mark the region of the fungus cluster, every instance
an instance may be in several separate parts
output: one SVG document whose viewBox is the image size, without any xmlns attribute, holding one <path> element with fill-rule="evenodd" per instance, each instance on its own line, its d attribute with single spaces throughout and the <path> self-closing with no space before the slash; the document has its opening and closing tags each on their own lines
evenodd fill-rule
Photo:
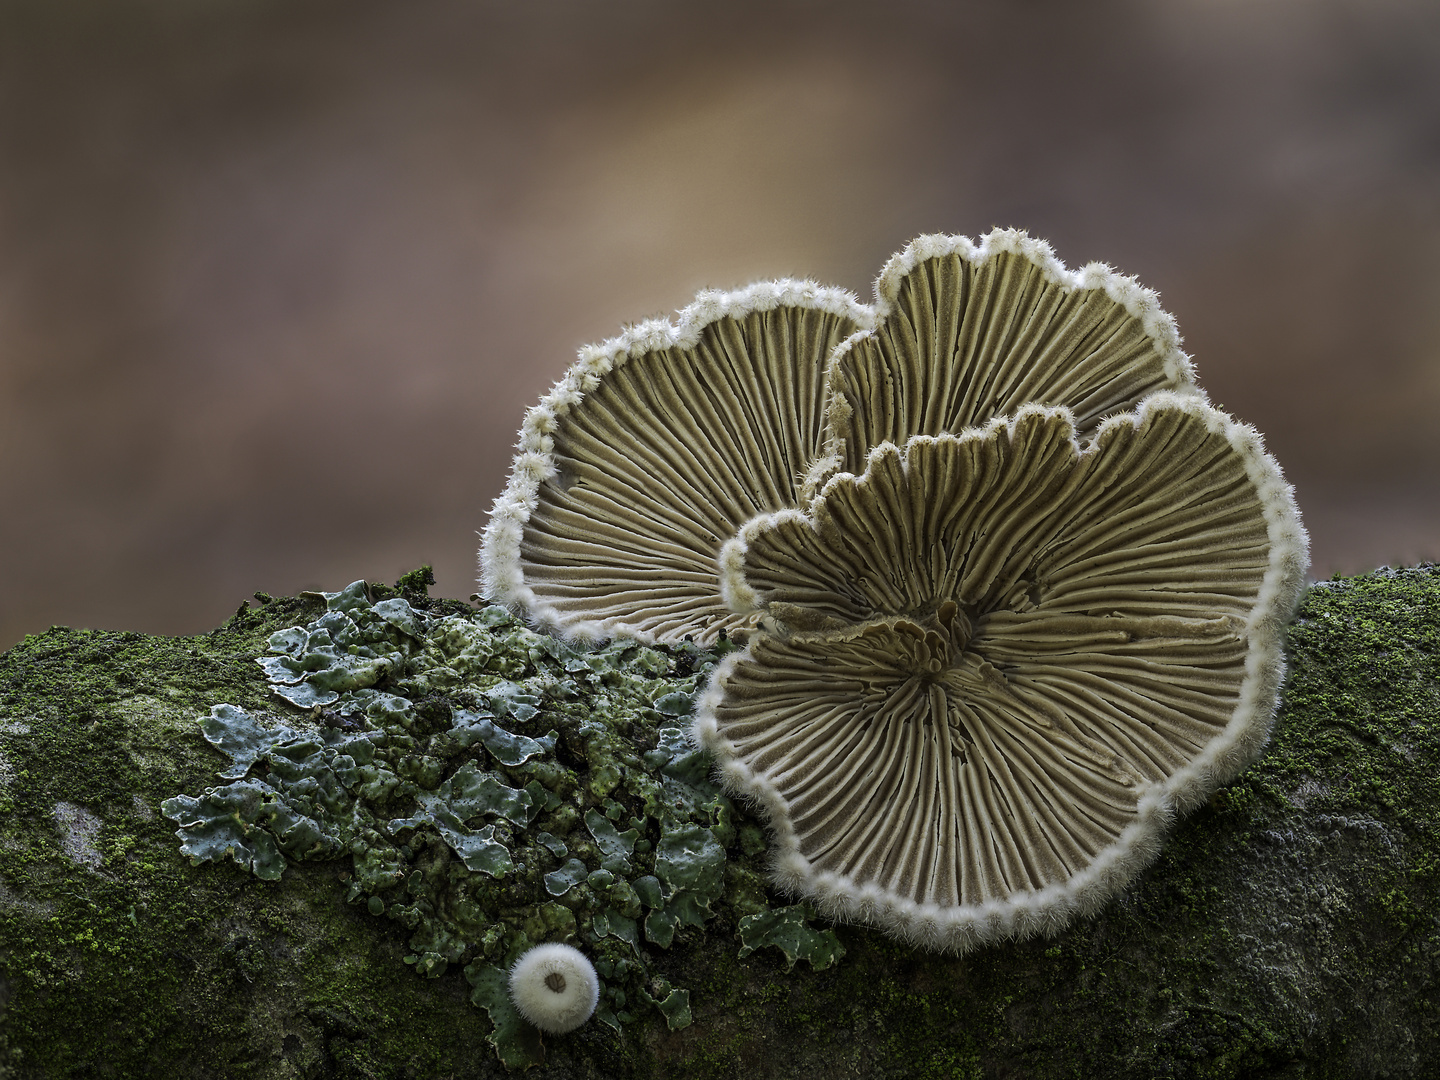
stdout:
<svg viewBox="0 0 1440 1080">
<path fill-rule="evenodd" d="M 1265 744 L 1283 672 L 1282 634 L 1302 587 L 1308 549 L 1290 488 L 1256 432 L 1209 404 L 1155 295 L 1097 263 L 1069 273 L 1042 242 L 1002 229 L 976 243 L 950 236 L 920 237 L 881 271 L 873 306 L 809 283 L 781 282 L 702 297 L 673 324 L 652 322 L 589 350 L 526 420 L 510 485 L 495 505 L 480 556 L 488 594 L 564 636 L 713 641 L 727 634 L 747 643 L 714 671 L 700 700 L 692 736 L 713 755 L 723 786 L 758 803 L 772 827 L 773 880 L 834 916 L 869 923 L 931 948 L 960 952 L 1003 937 L 1052 932 L 1122 888 L 1153 856 L 1167 822 L 1234 777 Z"/>
</svg>

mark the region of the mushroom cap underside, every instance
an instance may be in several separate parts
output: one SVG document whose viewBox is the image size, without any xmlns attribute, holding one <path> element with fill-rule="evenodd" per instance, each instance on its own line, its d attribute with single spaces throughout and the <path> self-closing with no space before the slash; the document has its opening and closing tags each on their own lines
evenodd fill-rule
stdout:
<svg viewBox="0 0 1440 1080">
<path fill-rule="evenodd" d="M 1012 229 L 996 229 L 976 244 L 963 236 L 922 236 L 893 258 L 876 281 L 878 324 L 838 348 L 827 373 L 829 456 L 810 485 L 834 470 L 860 472 L 870 451 L 885 441 L 900 444 L 912 436 L 959 432 L 1032 403 L 1069 407 L 1082 438 L 1092 434 L 1104 416 L 1133 408 L 1147 394 L 1162 390 L 1199 394 L 1172 318 L 1159 307 L 1157 294 L 1097 263 L 1069 272 L 1045 243 Z"/>
<path fill-rule="evenodd" d="M 1172 809 L 1193 805 L 1247 764 L 1265 743 L 1283 668 L 1281 633 L 1304 580 L 1305 542 L 1289 489 L 1254 433 L 1193 396 L 1158 394 L 1134 413 L 1112 418 L 1082 447 L 1067 411 L 1032 406 L 982 429 L 876 447 L 863 474 L 833 477 L 807 512 L 783 511 L 748 523 L 721 556 L 729 600 L 767 614 L 777 627 L 718 668 L 696 720 L 696 736 L 714 754 L 728 788 L 758 801 L 775 831 L 777 880 L 839 916 L 862 919 L 936 947 L 962 950 L 1002 935 L 1046 930 L 1121 887 L 1149 858 Z"/>
<path fill-rule="evenodd" d="M 857 470 L 879 442 L 969 428 L 1033 401 L 1070 408 L 1085 436 L 1104 413 L 1126 409 L 1157 388 L 1199 394 L 1172 322 L 1151 291 L 1097 263 L 1069 272 L 1044 243 L 1015 230 L 996 229 L 976 243 L 960 236 L 922 236 L 889 261 L 876 283 L 876 306 L 860 305 L 845 291 L 794 281 L 762 283 L 737 293 L 704 293 L 672 323 L 643 323 L 615 340 L 589 349 L 526 420 L 509 484 L 494 506 L 481 549 L 482 591 L 571 639 L 629 636 L 646 640 L 710 642 L 747 622 L 720 602 L 715 589 L 714 555 L 740 524 L 756 514 L 805 504 L 837 468 Z"/>
<path fill-rule="evenodd" d="M 822 439 L 824 362 L 837 343 L 869 322 L 870 311 L 845 292 L 802 282 L 774 282 L 733 294 L 703 295 L 676 324 L 650 324 L 588 351 L 527 420 L 511 481 L 492 514 L 481 551 L 482 580 L 489 597 L 525 610 L 537 624 L 572 637 L 634 636 L 645 640 L 714 642 L 720 631 L 746 622 L 723 604 L 718 593 L 714 562 L 720 546 L 747 518 L 796 503 L 798 481 L 817 453 Z"/>
</svg>

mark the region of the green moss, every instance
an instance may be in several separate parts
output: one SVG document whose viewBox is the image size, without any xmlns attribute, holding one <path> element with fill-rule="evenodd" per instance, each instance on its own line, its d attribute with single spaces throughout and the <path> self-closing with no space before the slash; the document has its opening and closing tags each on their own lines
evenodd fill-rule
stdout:
<svg viewBox="0 0 1440 1080">
<path fill-rule="evenodd" d="M 1440 791 L 1440 575 L 1429 567 L 1330 582 L 1311 589 L 1291 634 L 1291 672 L 1272 744 L 1259 763 L 1177 827 L 1155 864 L 1100 912 L 1053 938 L 990 948 L 962 958 L 929 956 L 862 929 L 790 922 L 764 882 L 763 834 L 755 821 L 704 784 L 706 766 L 681 738 L 691 692 L 714 656 L 692 649 L 569 650 L 494 613 L 423 596 L 423 575 L 351 593 L 341 614 L 387 607 L 348 644 L 341 620 L 328 623 L 329 646 L 266 653 L 271 636 L 335 614 L 324 596 L 272 600 L 193 640 L 59 629 L 29 638 L 0 659 L 0 1076 L 472 1077 L 504 1075 L 496 1045 L 517 1065 L 545 1059 L 532 1075 L 630 1077 L 1279 1077 L 1421 1076 L 1440 1055 Z M 494 976 L 524 942 L 571 938 L 593 956 L 607 985 L 601 1019 L 562 1039 L 497 1034 L 508 1022 Z M 285 865 L 277 881 L 260 880 L 215 839 L 210 860 L 193 867 L 159 808 L 163 799 L 261 781 L 276 795 L 230 819 L 240 838 L 267 833 Z M 518 868 L 498 878 L 467 865 L 462 848 L 487 829 Z M 288 690 L 335 698 L 304 710 L 276 696 L 255 658 L 316 657 L 282 669 Z M 253 731 L 226 712 L 219 754 L 196 722 L 223 702 L 253 722 Z M 829 935 L 845 955 L 833 964 L 803 950 Z"/>
</svg>

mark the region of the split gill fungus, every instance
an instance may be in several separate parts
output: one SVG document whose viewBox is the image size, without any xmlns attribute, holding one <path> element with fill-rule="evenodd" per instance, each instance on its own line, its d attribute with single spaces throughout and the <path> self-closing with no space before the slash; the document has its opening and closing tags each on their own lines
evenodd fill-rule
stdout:
<svg viewBox="0 0 1440 1080">
<path fill-rule="evenodd" d="M 589 351 L 527 421 L 510 486 L 496 505 L 482 551 L 482 580 L 492 595 L 565 635 L 715 640 L 723 629 L 746 643 L 715 671 L 699 702 L 692 736 L 712 755 L 724 786 L 756 804 L 771 825 L 773 881 L 834 918 L 867 923 L 930 949 L 961 952 L 1004 938 L 1052 933 L 1122 889 L 1155 855 L 1166 826 L 1252 762 L 1266 742 L 1284 670 L 1283 635 L 1308 569 L 1307 543 L 1290 488 L 1256 432 L 1209 404 L 1155 295 L 1099 264 L 1067 272 L 1042 242 L 1000 229 L 976 243 L 950 236 L 921 237 L 887 264 L 867 309 L 837 291 L 785 282 L 701 298 L 674 326 L 651 324 Z"/>
<path fill-rule="evenodd" d="M 719 548 L 750 517 L 797 503 L 800 478 L 819 453 L 823 436 L 825 362 L 837 344 L 872 321 L 872 312 L 847 292 L 804 281 L 763 282 L 734 293 L 702 293 L 675 323 L 649 321 L 608 342 L 581 350 L 579 359 L 543 401 L 526 415 L 509 484 L 493 507 L 481 550 L 481 586 L 486 596 L 526 614 L 536 625 L 575 640 L 622 637 L 677 643 L 687 636 L 707 646 L 745 622 L 720 601 L 714 567 Z"/>
</svg>

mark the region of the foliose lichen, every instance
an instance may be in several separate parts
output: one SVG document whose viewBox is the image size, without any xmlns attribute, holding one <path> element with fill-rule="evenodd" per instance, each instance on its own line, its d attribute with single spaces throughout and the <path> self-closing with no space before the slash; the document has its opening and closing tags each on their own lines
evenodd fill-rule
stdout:
<svg viewBox="0 0 1440 1080">
<path fill-rule="evenodd" d="M 231 761 L 218 775 L 225 783 L 162 803 L 193 863 L 231 857 L 262 880 L 279 880 L 289 861 L 351 859 L 347 900 L 404 927 L 416 974 L 438 979 L 457 966 L 495 1026 L 489 1038 L 505 1065 L 516 1068 L 540 1060 L 536 1032 L 520 1019 L 506 993 L 506 969 L 524 950 L 547 940 L 577 944 L 592 958 L 602 983 L 598 1019 L 617 1031 L 653 1008 L 673 1030 L 691 1023 L 690 988 L 674 986 L 653 967 L 653 950 L 672 948 L 685 928 L 701 929 L 723 909 L 737 928 L 742 956 L 769 945 L 823 970 L 845 953 L 833 931 L 811 927 L 809 909 L 768 904 L 760 866 L 765 844 L 759 825 L 709 781 L 710 761 L 692 746 L 687 733 L 695 693 L 726 648 L 652 647 L 620 641 L 585 651 L 528 629 L 501 607 L 432 617 L 399 596 L 376 600 L 363 580 L 324 597 L 326 611 L 315 620 L 274 633 L 259 664 L 286 708 L 282 717 L 255 716 L 231 704 L 217 704 L 198 722 L 207 741 Z"/>
</svg>

